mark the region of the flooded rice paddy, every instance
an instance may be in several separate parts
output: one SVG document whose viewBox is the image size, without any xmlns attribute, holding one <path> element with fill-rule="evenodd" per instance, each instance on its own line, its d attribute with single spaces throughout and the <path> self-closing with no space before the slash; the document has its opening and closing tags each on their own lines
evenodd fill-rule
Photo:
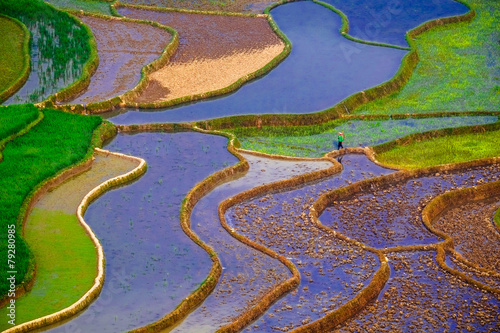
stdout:
<svg viewBox="0 0 500 333">
<path fill-rule="evenodd" d="M 107 193 L 90 205 L 84 217 L 102 244 L 106 261 L 105 272 L 106 276 L 101 295 L 82 314 L 65 324 L 52 330 L 56 332 L 71 332 L 78 329 L 90 332 L 122 332 L 148 324 L 159 319 L 172 310 L 187 296 L 198 287 L 210 271 L 211 261 L 207 253 L 188 238 L 179 225 L 179 213 L 182 200 L 194 185 L 216 171 L 233 164 L 238 160 L 226 150 L 227 139 L 223 137 L 193 133 L 143 133 L 132 135 L 119 135 L 105 149 L 143 158 L 148 164 L 147 173 L 134 183 Z"/>
<path fill-rule="evenodd" d="M 388 256 L 391 267 L 391 276 L 385 288 L 376 301 L 364 309 L 360 314 L 343 325 L 336 331 L 343 332 L 363 331 L 368 332 L 418 331 L 439 332 L 494 332 L 500 329 L 499 323 L 500 299 L 495 295 L 478 289 L 467 284 L 439 268 L 434 260 L 435 252 L 417 252 L 394 253 Z"/>
<path fill-rule="evenodd" d="M 20 324 L 58 311 L 69 306 L 85 294 L 92 285 L 97 274 L 96 260 L 97 256 L 93 243 L 77 219 L 76 214 L 77 208 L 85 195 L 100 184 L 111 178 L 127 173 L 137 167 L 138 163 L 127 159 L 119 158 L 113 155 L 107 156 L 98 152 L 90 170 L 76 176 L 44 195 L 35 205 L 25 224 L 24 231 L 24 237 L 29 244 L 37 262 L 37 275 L 31 292 L 16 300 L 16 308 L 18 312 L 16 323 Z M 3 317 L 7 315 L 8 309 L 4 307 L 0 312 Z M 7 328 L 2 320 L 0 326 L 2 330 Z M 82 275 L 81 271 L 87 272 Z"/>
<path fill-rule="evenodd" d="M 166 109 L 133 111 L 124 109 L 121 114 L 110 114 L 113 123 L 124 124 L 168 122 L 179 122 L 209 119 L 232 115 L 275 113 L 307 113 L 322 110 L 334 105 L 350 95 L 389 80 L 398 70 L 402 58 L 408 51 L 367 45 L 362 52 L 350 55 L 342 54 L 342 45 L 355 43 L 345 39 L 338 31 L 341 25 L 341 17 L 334 12 L 313 2 L 295 2 L 280 6 L 272 10 L 272 15 L 278 26 L 293 44 L 290 55 L 279 65 L 265 76 L 246 84 L 234 93 L 223 97 L 183 106 Z"/>
<path fill-rule="evenodd" d="M 221 225 L 218 214 L 218 208 L 221 202 L 230 197 L 257 186 L 293 177 L 302 174 L 331 167 L 331 162 L 323 161 L 300 162 L 296 161 L 281 161 L 244 154 L 250 165 L 249 171 L 241 178 L 221 185 L 200 200 L 193 210 L 191 225 L 194 232 L 217 252 L 223 267 L 223 272 L 218 285 L 198 309 L 193 312 L 177 327 L 172 331 L 179 332 L 213 332 L 253 306 L 273 287 L 289 278 L 292 274 L 278 259 L 274 259 L 242 243 L 229 234 Z"/>
<path fill-rule="evenodd" d="M 263 245 L 288 258 L 296 265 L 300 272 L 301 282 L 299 286 L 276 302 L 263 316 L 245 330 L 257 332 L 288 331 L 323 317 L 329 311 L 348 301 L 367 284 L 380 265 L 377 255 L 331 236 L 315 226 L 310 220 L 308 215 L 309 207 L 323 192 L 345 186 L 351 182 L 393 172 L 374 165 L 363 155 L 347 155 L 342 161 L 344 169 L 341 173 L 320 181 L 286 192 L 270 194 L 249 201 L 231 208 L 226 214 L 227 223 L 241 234 L 258 243 Z"/>
<path fill-rule="evenodd" d="M 28 78 L 24 85 L 13 95 L 3 103 L 4 105 L 30 103 L 37 103 L 42 101 L 69 85 L 82 75 L 82 70 L 85 62 L 87 61 L 88 55 L 82 54 L 72 50 L 71 46 L 65 45 L 64 51 L 59 51 L 58 57 L 55 56 L 56 52 L 55 50 L 59 48 L 61 36 L 58 35 L 59 31 L 51 24 L 39 19 L 30 21 L 22 20 L 28 29 L 31 37 L 30 48 L 30 73 Z M 69 35 L 64 37 L 72 44 L 78 44 L 76 40 L 71 38 L 72 33 L 82 28 L 75 24 L 70 26 L 69 31 L 63 33 Z M 64 58 L 63 53 L 74 53 L 69 58 Z"/>
<path fill-rule="evenodd" d="M 81 15 L 80 19 L 91 29 L 96 39 L 99 58 L 99 66 L 94 74 L 86 91 L 75 99 L 67 103 L 76 104 L 85 104 L 102 101 L 118 96 L 134 88 L 140 80 L 142 67 L 158 59 L 172 38 L 168 31 L 148 24 L 106 19 L 97 17 Z"/>
</svg>

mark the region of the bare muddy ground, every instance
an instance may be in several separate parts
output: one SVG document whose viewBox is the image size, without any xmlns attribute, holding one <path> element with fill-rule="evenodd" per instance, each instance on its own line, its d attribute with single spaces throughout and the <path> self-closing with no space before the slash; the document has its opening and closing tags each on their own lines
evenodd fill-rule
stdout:
<svg viewBox="0 0 500 333">
<path fill-rule="evenodd" d="M 142 102 L 163 101 L 185 96 L 216 90 L 228 86 L 240 78 L 259 69 L 269 62 L 283 50 L 284 44 L 271 29 L 266 17 L 245 17 L 183 13 L 167 11 L 156 11 L 124 7 L 119 9 L 120 14 L 132 18 L 156 21 L 162 24 L 172 27 L 178 31 L 180 40 L 179 47 L 168 65 L 150 75 L 151 81 L 147 89 L 137 98 L 136 102 Z"/>
<path fill-rule="evenodd" d="M 218 11 L 250 13 L 262 13 L 266 7 L 276 1 L 264 0 L 254 0 L 208 1 L 203 0 L 201 1 L 195 1 L 187 0 L 189 1 L 165 0 L 125 0 L 121 3 L 131 4 L 135 4 L 151 6 L 173 8 L 196 10 Z"/>
<path fill-rule="evenodd" d="M 375 189 L 367 189 L 360 194 L 332 204 L 321 216 L 322 223 L 349 237 L 365 243 L 376 248 L 387 248 L 397 246 L 418 245 L 435 243 L 440 240 L 424 227 L 421 218 L 421 211 L 432 198 L 447 191 L 461 187 L 467 187 L 499 179 L 500 171 L 496 165 L 487 167 L 479 168 L 454 173 L 438 174 L 413 180 L 387 188 Z"/>
<path fill-rule="evenodd" d="M 309 207 L 322 192 L 340 187 L 385 172 L 376 168 L 363 156 L 345 156 L 344 161 L 345 170 L 338 176 L 288 192 L 269 195 L 247 202 L 228 211 L 228 222 L 240 233 L 291 258 L 300 270 L 302 279 L 300 287 L 273 305 L 268 312 L 245 330 L 258 332 L 267 331 L 287 331 L 322 317 L 327 312 L 350 300 L 366 283 L 378 266 L 378 261 L 372 253 L 367 253 L 344 242 L 326 236 L 309 221 L 308 214 Z M 433 260 L 435 253 L 431 251 L 406 255 L 391 255 L 392 275 L 378 302 L 368 308 L 359 316 L 342 327 L 343 331 L 456 330 L 473 330 L 490 331 L 498 329 L 498 296 L 480 291 L 437 268 Z M 440 241 L 426 230 L 420 220 L 421 209 L 432 197 L 450 189 L 474 185 L 499 179 L 500 171 L 496 166 L 469 169 L 463 172 L 440 174 L 413 180 L 405 184 L 384 189 L 373 189 L 358 196 L 337 202 L 320 217 L 322 222 L 347 236 L 376 247 L 427 244 Z M 498 279 L 489 279 L 489 284 L 495 286 Z M 399 274 L 403 268 L 407 270 L 400 279 Z M 459 315 L 456 309 L 468 311 Z"/>
<path fill-rule="evenodd" d="M 492 218 L 500 202 L 500 198 L 496 197 L 485 201 L 473 202 L 450 208 L 438 219 L 434 225 L 437 229 L 442 231 L 453 237 L 453 241 L 455 249 L 468 260 L 483 267 L 491 270 L 495 270 L 500 273 L 500 234 L 493 225 Z"/>
<path fill-rule="evenodd" d="M 105 19 L 83 15 L 79 18 L 91 28 L 97 43 L 99 65 L 95 74 L 91 77 L 91 81 L 86 91 L 70 103 L 75 104 L 86 104 L 106 100 L 124 93 L 135 87 L 141 76 L 141 68 L 159 57 L 171 39 L 171 35 L 166 30 L 143 23 L 128 22 L 117 20 Z"/>
<path fill-rule="evenodd" d="M 345 332 L 498 332 L 500 328 L 500 299 L 493 294 L 485 292 L 463 282 L 452 275 L 446 273 L 438 267 L 434 260 L 435 252 L 406 252 L 388 255 L 391 268 L 391 276 L 385 288 L 377 300 L 367 307 L 358 315 L 344 324 L 336 331 Z"/>
<path fill-rule="evenodd" d="M 201 239 L 214 248 L 218 255 L 224 268 L 219 283 L 213 292 L 204 302 L 202 306 L 189 315 L 181 324 L 174 329 L 175 332 L 213 332 L 258 302 L 262 296 L 269 292 L 272 287 L 288 279 L 291 275 L 288 269 L 278 260 L 270 257 L 236 240 L 221 226 L 218 214 L 218 207 L 221 202 L 238 193 L 263 184 L 330 167 L 331 163 L 327 161 L 283 161 L 243 154 L 250 164 L 250 169 L 243 177 L 219 186 L 198 202 L 193 211 L 191 222 L 192 228 Z"/>
<path fill-rule="evenodd" d="M 257 332 L 287 331 L 321 318 L 328 312 L 347 302 L 367 284 L 380 265 L 376 255 L 326 234 L 311 222 L 308 215 L 310 205 L 325 191 L 344 186 L 350 182 L 392 172 L 374 165 L 363 155 L 350 155 L 343 158 L 344 171 L 325 180 L 286 192 L 270 194 L 233 207 L 226 214 L 227 221 L 239 233 L 291 259 L 300 271 L 301 279 L 300 286 L 275 303 L 266 313 L 246 330 Z"/>
</svg>

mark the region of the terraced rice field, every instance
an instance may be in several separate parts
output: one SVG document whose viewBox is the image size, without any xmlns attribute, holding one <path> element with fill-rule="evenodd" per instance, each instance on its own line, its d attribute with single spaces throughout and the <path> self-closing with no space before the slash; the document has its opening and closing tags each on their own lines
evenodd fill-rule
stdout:
<svg viewBox="0 0 500 333">
<path fill-rule="evenodd" d="M 227 16 L 176 12 L 172 11 L 156 11 L 129 7 L 119 8 L 119 13 L 126 17 L 137 19 L 155 21 L 176 29 L 180 37 L 179 45 L 176 52 L 172 57 L 168 65 L 151 74 L 148 88 L 134 100 L 138 103 L 161 102 L 187 96 L 199 94 L 224 88 L 232 84 L 241 78 L 258 70 L 263 67 L 284 50 L 284 44 L 271 29 L 265 17 L 253 17 Z"/>
<path fill-rule="evenodd" d="M 169 43 L 172 36 L 164 29 L 145 23 L 140 23 L 117 20 L 111 20 L 104 18 L 89 16 L 79 16 L 81 20 L 90 27 L 96 39 L 99 58 L 99 65 L 96 72 L 92 77 L 89 86 L 85 92 L 69 103 L 74 104 L 86 104 L 104 101 L 124 93 L 134 88 L 141 78 L 141 69 L 145 66 L 161 56 L 163 50 Z"/>
<path fill-rule="evenodd" d="M 0 5 L 0 12 L 18 18 L 32 34 L 29 52 L 31 71 L 25 84 L 0 109 L 0 168 L 2 203 L 0 207 L 0 255 L 6 255 L 1 266 L 0 329 L 5 332 L 38 331 L 71 332 L 495 332 L 500 331 L 500 161 L 497 144 L 500 128 L 494 72 L 498 32 L 491 21 L 500 14 L 500 5 L 493 0 L 388 1 L 302 1 L 274 4 L 266 0 L 205 1 L 127 0 L 119 2 L 50 0 L 59 10 L 39 0 L 30 3 L 48 16 L 30 12 L 24 0 L 7 0 Z M 453 90 L 436 83 L 442 72 L 433 75 L 428 66 L 455 67 L 455 53 L 464 58 L 462 70 L 451 73 L 455 79 L 486 84 L 482 94 L 454 95 Z M 101 118 L 62 113 L 51 108 L 85 114 L 109 109 Z M 344 149 L 337 150 L 338 131 L 345 133 Z M 12 65 L 14 78 L 23 69 Z M 22 45 L 23 35 L 11 45 Z M 421 34 L 406 33 L 417 27 Z M 443 99 L 425 99 L 442 94 Z M 463 103 L 452 98 L 472 99 Z"/>
</svg>

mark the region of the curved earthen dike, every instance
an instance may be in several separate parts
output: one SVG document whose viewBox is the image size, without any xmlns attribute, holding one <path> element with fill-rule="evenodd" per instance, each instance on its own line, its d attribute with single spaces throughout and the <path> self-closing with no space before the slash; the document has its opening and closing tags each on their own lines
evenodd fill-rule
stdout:
<svg viewBox="0 0 500 333">
<path fill-rule="evenodd" d="M 300 284 L 291 293 L 275 295 L 268 302 L 265 307 L 259 307 L 239 318 L 239 327 L 234 323 L 222 328 L 221 331 L 237 331 L 254 320 L 266 310 L 266 315 L 257 320 L 252 326 L 247 328 L 252 331 L 270 331 L 271 327 L 286 330 L 322 331 L 343 321 L 356 313 L 356 307 L 365 304 L 378 295 L 389 275 L 388 267 L 384 256 L 381 252 L 354 241 L 337 237 L 331 230 L 323 230 L 313 225 L 307 214 L 309 203 L 326 188 L 335 188 L 356 180 L 372 176 L 376 173 L 386 173 L 390 171 L 372 165 L 366 173 L 366 164 L 372 164 L 363 156 L 345 156 L 342 161 L 344 168 L 342 172 L 319 180 L 311 185 L 304 185 L 304 181 L 282 182 L 271 188 L 260 188 L 238 195 L 221 207 L 222 212 L 230 208 L 225 217 L 230 228 L 253 242 L 272 249 L 291 260 L 300 272 L 301 279 Z M 300 188 L 284 193 L 274 192 L 294 185 Z M 343 270 L 355 272 L 350 274 L 341 273 Z M 308 310 L 314 308 L 322 311 L 316 312 Z M 283 298 L 273 305 L 279 296 Z M 337 279 L 350 282 L 344 284 Z M 332 265 L 338 269 L 331 269 Z"/>
<path fill-rule="evenodd" d="M 373 239 L 372 228 L 375 235 L 387 235 L 387 226 L 384 232 L 377 231 L 379 224 L 370 220 L 368 215 L 373 208 L 377 209 L 369 199 L 371 194 L 381 198 L 388 198 L 399 187 L 408 189 L 412 194 L 412 198 L 406 196 L 402 202 L 392 202 L 390 210 L 397 210 L 399 214 L 408 212 L 408 208 L 400 207 L 408 203 L 413 214 L 406 219 L 406 223 L 413 224 L 417 227 L 419 223 L 422 230 L 426 226 L 430 231 L 445 239 L 434 244 L 424 245 L 408 245 L 392 244 L 393 247 L 384 247 L 380 249 L 386 254 L 411 251 L 437 251 L 436 261 L 443 268 L 450 273 L 446 278 L 451 283 L 458 278 L 469 284 L 459 284 L 466 294 L 475 294 L 472 300 L 480 298 L 484 301 L 489 302 L 492 309 L 498 308 L 497 299 L 487 293 L 473 291 L 475 286 L 492 293 L 499 293 L 496 289 L 467 277 L 464 273 L 450 268 L 444 263 L 446 251 L 452 250 L 452 239 L 431 227 L 429 222 L 434 217 L 436 212 L 440 212 L 444 205 L 432 203 L 428 205 L 422 214 L 422 223 L 419 218 L 420 213 L 432 196 L 456 187 L 474 185 L 498 179 L 499 173 L 498 164 L 499 158 L 493 158 L 464 163 L 440 166 L 412 171 L 400 171 L 389 175 L 355 183 L 345 188 L 324 194 L 315 202 L 311 211 L 313 220 L 323 213 L 321 218 L 324 224 L 317 222 L 321 227 L 325 224 L 339 232 L 363 241 L 369 241 Z M 360 212 L 358 221 L 365 221 L 371 229 L 362 228 L 346 229 L 341 217 L 348 218 L 344 213 L 338 215 L 339 210 L 334 207 L 347 207 L 353 213 L 351 206 L 355 206 L 362 202 L 361 206 L 371 204 Z M 365 325 L 373 322 L 366 319 L 375 308 L 371 307 L 370 311 L 364 310 L 360 320 L 354 319 L 349 321 L 347 327 L 360 327 L 355 325 Z M 333 220 L 329 219 L 325 220 L 328 215 L 322 212 L 330 205 L 335 205 L 330 209 L 336 216 Z M 456 198 L 456 194 L 450 192 L 444 196 Z M 478 190 L 478 197 L 485 194 L 485 190 Z M 384 323 L 388 319 L 381 316 L 380 323 Z M 443 313 L 450 310 L 444 307 L 439 310 Z M 403 298 L 397 298 L 398 302 L 406 300 Z M 419 312 L 415 308 L 411 315 Z M 442 198 L 435 201 L 442 204 Z M 471 189 L 458 192 L 467 193 Z M 395 217 L 389 217 L 387 221 L 391 221 Z M 383 310 L 376 306 L 379 313 Z M 485 187 L 491 187 L 495 184 L 489 184 Z M 488 324 L 492 324 L 490 315 Z M 381 303 L 388 303 L 383 298 Z M 443 302 L 447 306 L 451 305 L 447 302 Z M 450 318 L 450 323 L 456 320 Z M 416 314 L 417 317 L 423 314 Z"/>
<path fill-rule="evenodd" d="M 271 292 L 275 293 L 275 286 L 284 283 L 290 276 L 287 267 L 291 264 L 275 253 L 270 258 L 269 251 L 262 251 L 262 248 L 251 249 L 223 229 L 219 222 L 219 215 L 217 207 L 226 199 L 238 193 L 265 183 L 280 183 L 280 179 L 297 178 L 302 174 L 310 174 L 317 170 L 328 169 L 318 173 L 323 174 L 333 167 L 331 161 L 319 159 L 303 160 L 286 159 L 278 160 L 241 153 L 243 158 L 249 163 L 249 170 L 240 178 L 220 185 L 201 199 L 194 208 L 191 218 L 191 228 L 198 236 L 216 252 L 224 268 L 218 284 L 210 295 L 204 300 L 203 305 L 192 313 L 172 330 L 178 332 L 189 332 L 193 330 L 204 331 L 213 331 L 231 322 L 231 318 L 244 312 L 256 305 L 263 296 Z M 277 259 L 288 265 L 282 265 Z"/>
</svg>

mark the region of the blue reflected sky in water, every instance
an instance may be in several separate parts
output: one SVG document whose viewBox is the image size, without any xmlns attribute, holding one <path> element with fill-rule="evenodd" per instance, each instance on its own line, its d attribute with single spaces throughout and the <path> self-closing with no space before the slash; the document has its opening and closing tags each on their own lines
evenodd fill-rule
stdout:
<svg viewBox="0 0 500 333">
<path fill-rule="evenodd" d="M 448 0 L 413 1 L 393 0 L 384 1 L 362 0 L 353 0 L 349 1 L 341 0 L 322 0 L 324 2 L 332 5 L 346 14 L 349 21 L 349 34 L 356 38 L 406 47 L 408 47 L 405 37 L 407 31 L 427 21 L 438 18 L 461 15 L 467 13 L 469 9 L 464 5 L 456 1 Z"/>
<path fill-rule="evenodd" d="M 296 2 L 280 6 L 272 11 L 273 18 L 292 43 L 292 51 L 285 61 L 261 79 L 248 83 L 234 93 L 222 97 L 173 108 L 124 113 L 111 118 L 114 123 L 121 124 L 192 121 L 217 118 L 231 115 L 277 113 L 307 113 L 319 111 L 334 105 L 354 93 L 379 84 L 392 78 L 398 69 L 406 51 L 396 49 L 364 45 L 352 42 L 341 36 L 338 31 L 341 25 L 341 17 L 329 9 L 311 2 Z"/>
</svg>

